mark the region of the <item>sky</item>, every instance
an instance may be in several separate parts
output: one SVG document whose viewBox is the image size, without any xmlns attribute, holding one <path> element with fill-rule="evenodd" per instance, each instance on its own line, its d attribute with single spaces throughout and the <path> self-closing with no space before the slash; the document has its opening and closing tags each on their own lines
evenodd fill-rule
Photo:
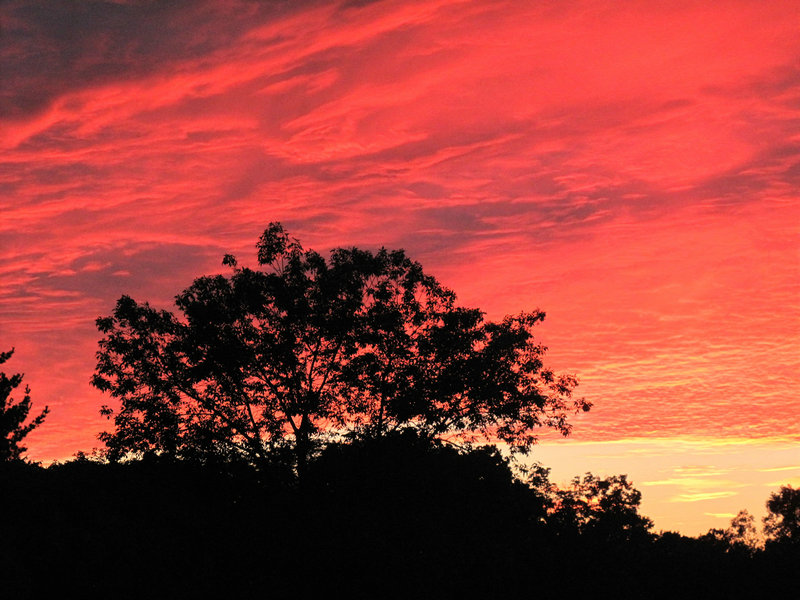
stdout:
<svg viewBox="0 0 800 600">
<path fill-rule="evenodd" d="M 24 373 L 36 407 L 50 406 L 47 422 L 26 439 L 30 458 L 47 462 L 100 446 L 95 436 L 109 425 L 97 412 L 109 400 L 90 386 L 99 335 L 93 320 L 109 313 L 122 293 L 163 308 L 198 275 L 222 272 L 221 257 L 230 251 L 244 264 L 255 265 L 255 242 L 269 221 L 279 221 L 307 247 L 323 251 L 339 246 L 403 248 L 458 296 L 460 304 L 482 308 L 490 319 L 539 307 L 548 314 L 537 335 L 548 348 L 548 366 L 579 376 L 579 392 L 595 406 L 573 419 L 574 431 L 566 441 L 546 432 L 529 458 L 549 466 L 557 483 L 588 470 L 603 475 L 626 473 L 643 495 L 642 511 L 661 529 L 695 535 L 726 524 L 743 507 L 760 516 L 768 495 L 782 484 L 800 485 L 800 1 L 668 2 L 368 1 L 170 0 L 158 1 L 6 0 L 0 8 L 0 348 L 16 350 L 4 370 Z"/>
</svg>

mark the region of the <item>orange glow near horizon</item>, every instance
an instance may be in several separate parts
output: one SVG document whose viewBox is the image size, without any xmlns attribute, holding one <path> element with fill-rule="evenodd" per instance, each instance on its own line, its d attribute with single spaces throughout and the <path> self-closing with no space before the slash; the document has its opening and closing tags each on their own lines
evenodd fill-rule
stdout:
<svg viewBox="0 0 800 600">
<path fill-rule="evenodd" d="M 492 318 L 539 307 L 548 315 L 540 331 L 552 367 L 579 375 L 579 393 L 594 403 L 565 442 L 546 434 L 532 454 L 564 478 L 587 470 L 630 473 L 657 528 L 697 534 L 745 507 L 758 514 L 771 488 L 800 478 L 800 74 L 797 0 L 669 3 L 412 1 L 267 3 L 249 0 L 97 3 L 11 0 L 0 7 L 0 191 L 0 350 L 17 349 L 5 370 L 24 373 L 36 407 L 50 405 L 48 421 L 26 440 L 31 458 L 48 461 L 91 450 L 106 423 L 97 412 L 106 399 L 89 385 L 98 335 L 93 323 L 124 293 L 163 307 L 198 275 L 220 271 L 221 255 L 231 251 L 244 263 L 254 264 L 254 243 L 268 221 L 280 221 L 307 247 L 323 250 L 336 246 L 403 247 L 467 305 L 481 307 Z"/>
</svg>

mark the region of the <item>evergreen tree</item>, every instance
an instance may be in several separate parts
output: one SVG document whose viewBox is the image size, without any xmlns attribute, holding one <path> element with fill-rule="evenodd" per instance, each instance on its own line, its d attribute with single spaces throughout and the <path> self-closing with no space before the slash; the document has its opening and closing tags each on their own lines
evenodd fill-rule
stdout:
<svg viewBox="0 0 800 600">
<path fill-rule="evenodd" d="M 49 411 L 48 406 L 36 417 L 26 424 L 31 407 L 30 389 L 26 385 L 22 400 L 16 401 L 11 397 L 12 391 L 20 385 L 23 378 L 22 373 L 9 376 L 0 371 L 0 462 L 20 460 L 27 448 L 20 445 L 21 441 L 35 428 L 41 425 Z M 7 352 L 0 352 L 0 366 L 4 363 L 13 355 L 14 349 Z"/>
</svg>

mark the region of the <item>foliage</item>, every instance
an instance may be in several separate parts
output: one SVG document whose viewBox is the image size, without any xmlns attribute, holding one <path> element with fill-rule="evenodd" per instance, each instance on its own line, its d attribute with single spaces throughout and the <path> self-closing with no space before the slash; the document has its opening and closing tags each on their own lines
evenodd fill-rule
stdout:
<svg viewBox="0 0 800 600">
<path fill-rule="evenodd" d="M 725 529 L 711 529 L 702 539 L 718 542 L 727 552 L 735 552 L 752 554 L 761 548 L 763 544 L 753 517 L 747 510 L 741 510 L 736 516 L 731 519 L 729 526 Z"/>
<path fill-rule="evenodd" d="M 260 465 L 289 450 L 300 470 L 322 437 L 380 438 L 390 432 L 412 427 L 427 439 L 445 438 L 466 441 L 500 439 L 519 452 L 531 448 L 539 427 L 553 427 L 566 435 L 571 430 L 566 417 L 571 410 L 589 410 L 589 403 L 571 396 L 576 380 L 570 376 L 557 376 L 543 365 L 544 347 L 534 341 L 532 328 L 545 317 L 540 311 L 507 317 L 499 322 L 486 321 L 481 311 L 456 306 L 454 293 L 442 286 L 401 250 L 372 252 L 353 248 L 335 248 L 327 259 L 288 236 L 279 223 L 271 223 L 257 243 L 259 270 L 240 267 L 235 257 L 226 254 L 222 262 L 231 269 L 231 274 L 201 277 L 175 298 L 179 314 L 152 308 L 123 295 L 117 303 L 113 315 L 96 320 L 102 338 L 93 384 L 121 401 L 118 411 L 104 406 L 102 413 L 114 420 L 114 432 L 101 434 L 111 458 L 155 452 L 170 455 L 244 459 Z"/>
<path fill-rule="evenodd" d="M 591 473 L 586 473 L 583 478 L 575 477 L 568 488 L 554 490 L 550 519 L 555 526 L 566 532 L 573 531 L 599 539 L 610 541 L 630 540 L 647 537 L 653 525 L 652 521 L 638 513 L 642 495 L 628 480 L 626 475 L 616 475 L 604 478 L 597 477 Z"/>
<path fill-rule="evenodd" d="M 764 520 L 764 532 L 767 539 L 771 542 L 776 542 L 800 545 L 800 489 L 794 489 L 791 485 L 783 486 L 778 491 L 771 494 L 766 504 L 768 513 Z"/>
<path fill-rule="evenodd" d="M 20 460 L 27 449 L 21 445 L 22 440 L 34 429 L 42 424 L 50 409 L 46 406 L 41 413 L 25 425 L 31 408 L 30 388 L 26 386 L 22 400 L 16 401 L 11 396 L 12 391 L 20 385 L 23 378 L 22 373 L 9 376 L 0 371 L 0 462 Z M 7 352 L 0 352 L 0 365 L 4 363 L 13 355 L 14 349 Z"/>
</svg>

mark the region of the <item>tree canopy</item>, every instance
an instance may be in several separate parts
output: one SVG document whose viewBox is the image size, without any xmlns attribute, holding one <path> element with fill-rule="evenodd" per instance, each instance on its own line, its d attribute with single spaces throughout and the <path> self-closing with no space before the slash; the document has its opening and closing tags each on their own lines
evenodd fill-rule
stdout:
<svg viewBox="0 0 800 600">
<path fill-rule="evenodd" d="M 726 529 L 712 528 L 699 539 L 716 542 L 728 552 L 733 552 L 753 554 L 763 546 L 763 541 L 760 536 L 756 526 L 755 518 L 746 510 L 741 510 L 731 520 L 729 525 Z"/>
<path fill-rule="evenodd" d="M 20 385 L 23 378 L 23 374 L 14 374 L 9 377 L 4 372 L 0 372 L 0 462 L 16 460 L 21 460 L 27 448 L 21 445 L 22 440 L 34 429 L 42 424 L 50 409 L 46 406 L 41 413 L 26 424 L 31 407 L 30 388 L 26 386 L 21 400 L 15 401 L 11 395 L 12 391 Z M 0 365 L 4 364 L 14 353 L 14 349 L 7 352 L 0 352 Z"/>
<path fill-rule="evenodd" d="M 764 533 L 769 541 L 795 545 L 800 547 L 800 489 L 795 489 L 791 485 L 782 486 L 778 491 L 771 494 L 766 504 L 768 513 L 764 520 Z"/>
<path fill-rule="evenodd" d="M 517 451 L 528 451 L 541 427 L 551 427 L 567 435 L 569 412 L 589 409 L 590 403 L 573 397 L 575 377 L 555 374 L 542 363 L 546 349 L 533 338 L 533 327 L 546 316 L 539 310 L 489 322 L 480 310 L 458 306 L 454 295 L 401 250 L 337 248 L 326 258 L 290 237 L 279 223 L 270 223 L 256 245 L 259 269 L 243 268 L 231 254 L 222 259 L 230 273 L 200 277 L 175 298 L 177 312 L 159 310 L 122 295 L 111 316 L 96 320 L 102 336 L 93 384 L 120 401 L 118 408 L 103 407 L 102 413 L 114 420 L 114 431 L 101 434 L 111 458 L 153 452 L 183 456 L 241 458 L 259 465 L 286 450 L 292 453 L 300 470 L 320 439 L 336 437 L 377 438 L 389 432 L 411 427 L 427 439 L 501 440 Z"/>
<path fill-rule="evenodd" d="M 601 478 L 587 472 L 583 478 L 575 477 L 568 488 L 551 490 L 552 503 L 550 519 L 561 525 L 562 530 L 589 535 L 602 540 L 613 541 L 631 540 L 648 536 L 653 523 L 650 519 L 639 514 L 638 510 L 641 502 L 641 494 L 631 483 L 624 474 Z"/>
</svg>

